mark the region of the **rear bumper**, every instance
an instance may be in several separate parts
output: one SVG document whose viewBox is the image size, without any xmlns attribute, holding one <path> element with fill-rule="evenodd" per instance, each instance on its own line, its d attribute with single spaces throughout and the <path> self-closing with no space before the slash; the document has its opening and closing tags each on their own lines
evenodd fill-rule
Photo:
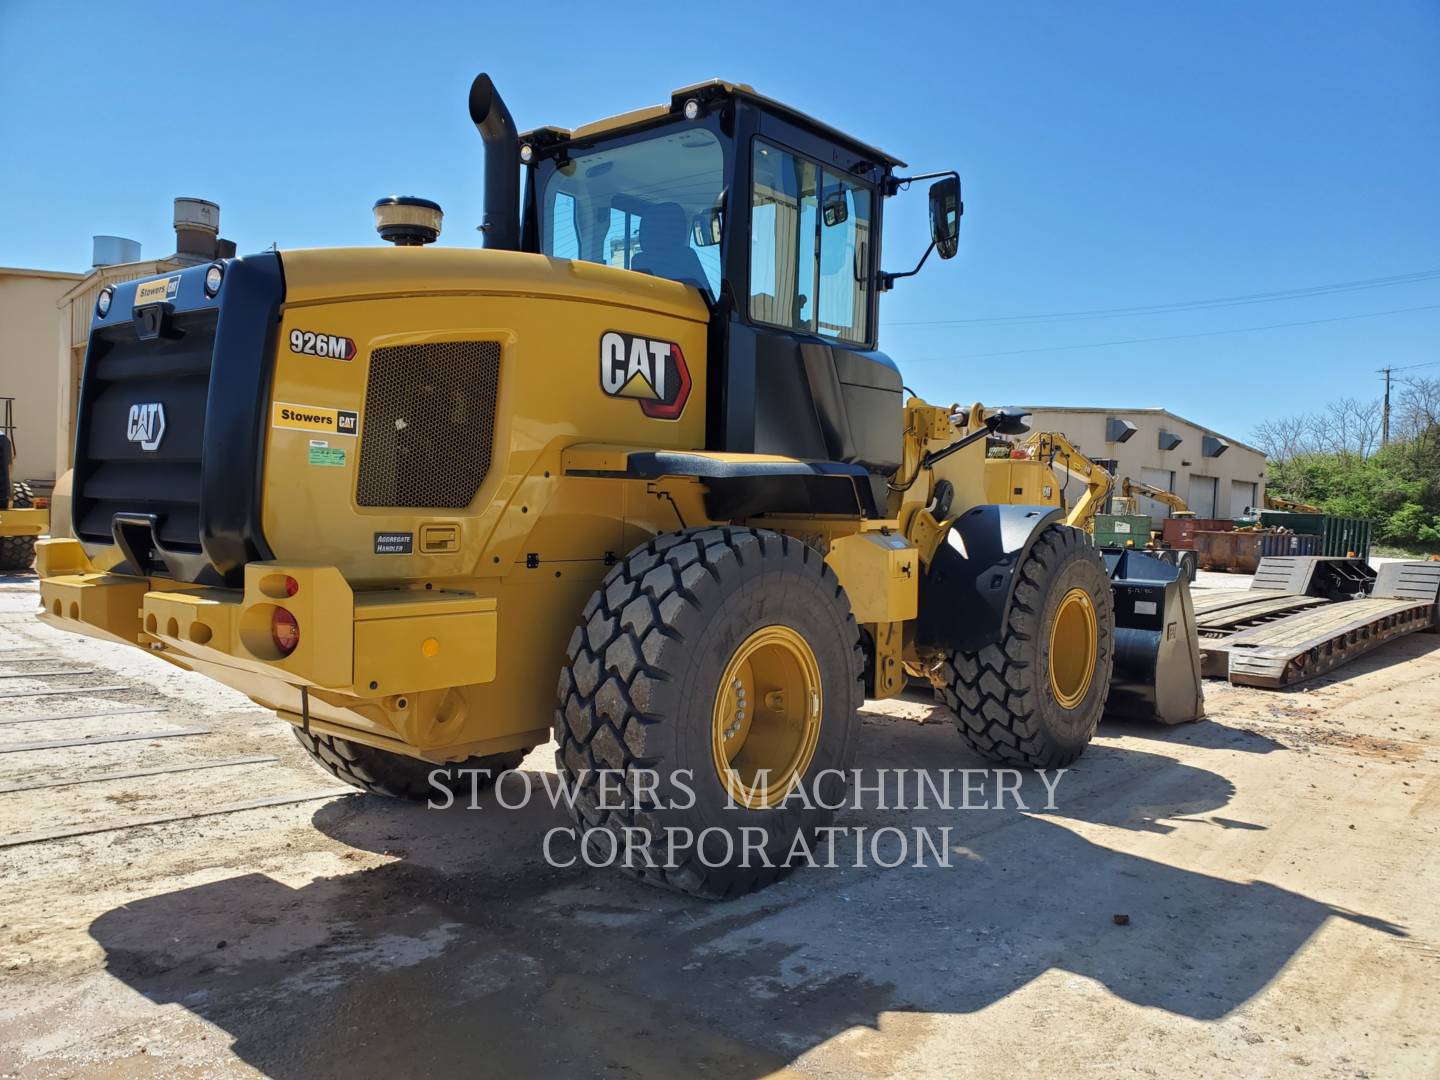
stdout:
<svg viewBox="0 0 1440 1080">
<path fill-rule="evenodd" d="M 13 537 L 40 536 L 49 531 L 49 509 L 42 509 L 26 508 L 22 509 L 0 509 L 0 537 Z"/>
<path fill-rule="evenodd" d="M 259 562 L 246 565 L 243 589 L 201 587 L 162 578 L 96 572 L 75 540 L 41 541 L 37 555 L 41 598 L 40 619 L 58 628 L 148 648 L 164 659 L 215 678 L 295 722 L 396 751 L 445 760 L 460 752 L 444 738 L 446 700 L 451 690 L 495 679 L 499 604 L 495 597 L 441 590 L 395 589 L 354 592 L 336 567 Z M 299 627 L 299 643 L 289 655 L 282 654 L 270 632 L 275 608 L 289 610 Z M 479 743 L 459 748 L 469 752 L 489 751 Z"/>
</svg>

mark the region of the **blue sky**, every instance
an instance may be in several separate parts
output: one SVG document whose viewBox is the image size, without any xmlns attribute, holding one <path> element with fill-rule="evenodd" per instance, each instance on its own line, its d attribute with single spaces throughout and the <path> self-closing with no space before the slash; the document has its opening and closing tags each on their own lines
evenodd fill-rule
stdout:
<svg viewBox="0 0 1440 1080">
<path fill-rule="evenodd" d="M 0 0 L 0 191 L 7 209 L 0 264 L 84 269 L 93 232 L 134 236 L 151 256 L 171 251 L 170 198 L 185 193 L 220 202 L 223 232 L 245 249 L 376 243 L 369 208 L 376 196 L 403 191 L 436 199 L 447 211 L 443 243 L 479 246 L 481 144 L 466 115 L 465 94 L 476 71 L 491 71 L 521 126 L 571 125 L 665 99 L 672 88 L 716 75 L 748 83 L 910 161 L 916 170 L 960 169 L 967 207 L 959 256 L 901 284 L 883 300 L 881 346 L 899 362 L 909 385 L 936 401 L 1166 407 L 1243 439 L 1267 415 L 1314 409 L 1334 396 L 1378 394 L 1377 367 L 1440 361 L 1440 277 L 1276 301 L 1075 320 L 972 321 L 1237 298 L 1440 270 L 1440 3 L 1430 0 L 1369 5 L 1311 2 L 857 5 L 672 5 L 578 4 L 270 3 L 175 5 Z M 925 245 L 924 194 L 918 190 L 887 205 L 886 268 L 905 270 Z M 1244 334 L 1215 332 L 1298 323 Z"/>
</svg>

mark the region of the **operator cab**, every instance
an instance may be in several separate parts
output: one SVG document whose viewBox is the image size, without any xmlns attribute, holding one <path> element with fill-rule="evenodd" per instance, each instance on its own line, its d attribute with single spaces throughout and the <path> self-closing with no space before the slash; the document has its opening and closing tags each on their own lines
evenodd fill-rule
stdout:
<svg viewBox="0 0 1440 1080">
<path fill-rule="evenodd" d="M 518 248 L 557 258 L 582 260 L 672 279 L 696 288 L 712 310 L 706 449 L 741 453 L 778 454 L 857 466 L 870 476 L 878 505 L 884 506 L 883 481 L 901 462 L 903 392 L 897 365 L 877 349 L 878 293 L 902 275 L 883 274 L 879 266 L 883 201 L 906 184 L 894 171 L 905 163 L 742 85 L 713 81 L 676 90 L 669 102 L 571 130 L 545 127 L 518 136 L 518 156 L 526 169 Z M 932 246 L 946 259 L 954 254 L 961 210 L 958 179 L 951 174 L 931 189 Z M 493 152 L 505 142 L 487 133 L 497 98 L 483 74 L 471 95 L 471 113 Z M 489 209 L 490 163 L 487 159 L 487 246 L 504 246 L 503 209 Z"/>
</svg>

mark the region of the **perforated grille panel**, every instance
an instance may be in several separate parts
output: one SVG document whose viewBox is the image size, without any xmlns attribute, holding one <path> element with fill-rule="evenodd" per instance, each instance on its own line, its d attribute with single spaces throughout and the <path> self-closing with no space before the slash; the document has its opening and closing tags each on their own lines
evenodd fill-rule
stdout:
<svg viewBox="0 0 1440 1080">
<path fill-rule="evenodd" d="M 371 356 L 360 450 L 357 500 L 361 506 L 459 508 L 471 503 L 491 465 L 501 352 L 498 341 L 467 341 L 379 348 Z"/>
</svg>

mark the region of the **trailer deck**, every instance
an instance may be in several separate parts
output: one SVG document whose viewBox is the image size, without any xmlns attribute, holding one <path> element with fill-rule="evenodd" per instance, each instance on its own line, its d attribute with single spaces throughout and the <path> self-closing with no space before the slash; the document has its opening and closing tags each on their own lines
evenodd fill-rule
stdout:
<svg viewBox="0 0 1440 1080">
<path fill-rule="evenodd" d="M 1275 689 L 1293 685 L 1332 670 L 1392 639 L 1421 630 L 1436 630 L 1440 611 L 1440 563 L 1408 562 L 1385 565 L 1378 574 L 1357 560 L 1307 557 L 1264 559 L 1250 590 L 1220 590 L 1195 597 L 1196 622 L 1204 677 L 1227 678 L 1233 684 Z"/>
</svg>

